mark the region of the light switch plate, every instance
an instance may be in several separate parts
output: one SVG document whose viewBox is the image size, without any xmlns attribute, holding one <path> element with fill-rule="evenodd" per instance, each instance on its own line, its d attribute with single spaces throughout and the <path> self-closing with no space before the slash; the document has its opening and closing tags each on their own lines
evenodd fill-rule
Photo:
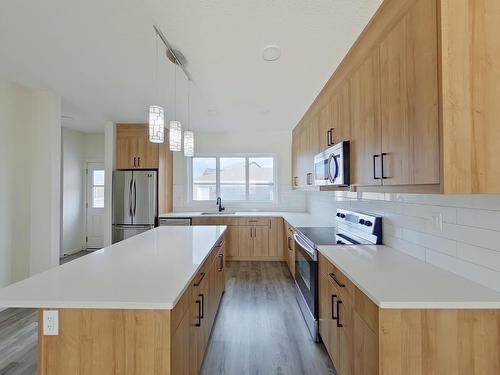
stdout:
<svg viewBox="0 0 500 375">
<path fill-rule="evenodd" d="M 44 310 L 43 313 L 43 335 L 48 336 L 55 336 L 59 335 L 59 317 L 58 310 Z"/>
</svg>

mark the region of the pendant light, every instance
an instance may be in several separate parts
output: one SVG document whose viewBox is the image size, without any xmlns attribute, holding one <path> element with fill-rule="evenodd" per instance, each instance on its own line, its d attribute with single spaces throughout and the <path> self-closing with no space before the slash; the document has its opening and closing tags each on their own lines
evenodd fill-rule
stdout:
<svg viewBox="0 0 500 375">
<path fill-rule="evenodd" d="M 164 119 L 164 110 L 162 106 L 156 105 L 150 105 L 149 110 L 149 139 L 151 143 L 164 143 L 165 136 Z M 158 38 L 155 33 L 156 49 L 155 71 L 156 89 L 156 98 L 158 98 Z"/>
<path fill-rule="evenodd" d="M 171 120 L 169 124 L 170 124 L 169 135 L 169 145 L 170 151 L 182 151 L 182 127 L 179 121 L 175 120 Z M 176 86 L 177 64 L 177 60 L 174 66 L 174 119 L 176 118 L 176 97 L 177 99 L 176 92 Z"/>
<path fill-rule="evenodd" d="M 184 156 L 187 157 L 193 157 L 194 155 L 194 132 L 192 131 L 185 131 L 184 134 Z M 188 80 L 188 101 L 187 105 L 188 109 L 188 116 L 187 125 L 189 128 L 190 124 L 190 85 Z"/>
</svg>

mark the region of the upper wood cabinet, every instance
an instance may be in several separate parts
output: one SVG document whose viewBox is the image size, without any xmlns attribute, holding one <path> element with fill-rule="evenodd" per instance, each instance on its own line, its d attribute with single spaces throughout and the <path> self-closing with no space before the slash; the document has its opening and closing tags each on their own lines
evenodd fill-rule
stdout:
<svg viewBox="0 0 500 375">
<path fill-rule="evenodd" d="M 159 145 L 149 142 L 149 138 L 148 127 L 143 124 L 124 124 L 122 125 L 117 125 L 116 132 L 116 169 L 157 169 L 159 166 Z"/>
<path fill-rule="evenodd" d="M 380 45 L 380 84 L 382 139 L 382 150 L 379 160 L 383 167 L 382 185 L 400 185 L 439 184 L 439 171 L 440 163 L 437 64 L 437 20 L 435 0 L 419 0 L 413 5 L 402 19 L 388 34 Z"/>
<path fill-rule="evenodd" d="M 307 188 L 299 161 L 304 150 L 300 138 L 308 138 L 304 131 L 315 116 L 319 116 L 318 134 L 319 150 L 345 138 L 351 141 L 351 182 L 353 190 L 399 192 L 458 194 L 500 193 L 500 153 L 496 152 L 500 144 L 500 128 L 497 124 L 500 113 L 497 97 L 500 90 L 500 37 L 500 2 L 496 0 L 385 0 L 328 82 L 299 123 L 300 131 L 295 131 L 291 159 L 297 162 L 294 170 L 295 188 Z M 328 132 L 333 129 L 333 143 Z M 351 124 L 343 129 L 339 124 Z M 346 100 L 350 106 L 346 112 Z"/>
<path fill-rule="evenodd" d="M 352 117 L 350 147 L 351 157 L 350 155 L 351 179 L 353 184 L 366 186 L 375 185 L 381 185 L 381 172 L 378 166 L 377 160 L 380 156 L 381 150 L 381 134 L 379 114 L 380 114 L 379 77 L 379 59 L 378 48 L 368 56 L 354 72 L 350 79 L 350 93 Z"/>
<path fill-rule="evenodd" d="M 319 137 L 318 139 L 320 117 L 319 113 L 317 113 L 307 118 L 298 126 L 294 130 L 292 134 L 292 185 L 294 189 L 314 189 L 314 157 L 319 151 Z"/>
</svg>

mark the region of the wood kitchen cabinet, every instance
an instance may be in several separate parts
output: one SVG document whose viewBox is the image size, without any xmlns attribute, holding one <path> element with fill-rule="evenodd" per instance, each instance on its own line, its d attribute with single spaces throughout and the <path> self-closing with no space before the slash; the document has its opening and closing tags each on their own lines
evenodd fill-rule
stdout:
<svg viewBox="0 0 500 375">
<path fill-rule="evenodd" d="M 309 190 L 315 189 L 314 182 L 314 157 L 319 151 L 319 138 L 318 134 L 319 130 L 319 113 L 305 119 L 292 133 L 292 186 L 294 189 Z"/>
<path fill-rule="evenodd" d="M 351 115 L 350 110 L 350 103 L 349 82 L 345 81 L 330 97 L 329 96 L 319 111 L 319 141 L 319 152 L 320 152 L 336 144 L 350 139 L 350 119 Z"/>
<path fill-rule="evenodd" d="M 284 260 L 287 253 L 283 251 L 283 219 L 280 217 L 258 217 L 254 216 L 244 217 L 240 216 L 236 217 L 218 216 L 196 216 L 192 218 L 192 225 L 225 225 L 228 227 L 225 235 L 225 247 L 226 259 L 231 261 L 248 260 L 277 261 Z"/>
<path fill-rule="evenodd" d="M 269 253 L 269 228 L 266 226 L 249 226 L 245 225 L 243 226 L 239 226 L 238 236 L 239 252 L 239 258 L 260 258 L 267 257 Z"/>
<path fill-rule="evenodd" d="M 149 142 L 149 132 L 148 127 L 144 124 L 119 124 L 116 128 L 116 169 L 157 169 L 159 166 L 159 144 Z"/>
<path fill-rule="evenodd" d="M 308 148 L 304 146 L 308 126 L 319 115 L 319 149 L 325 149 L 330 143 L 327 135 L 329 130 L 344 122 L 349 123 L 351 190 L 356 191 L 462 194 L 500 193 L 500 153 L 496 152 L 500 144 L 500 128 L 497 124 L 500 117 L 500 107 L 496 99 L 500 84 L 500 39 L 492 36 L 500 35 L 500 2 L 496 0 L 385 0 L 293 131 L 292 162 L 294 189 L 307 189 L 302 161 L 307 160 Z M 346 98 L 350 105 L 346 115 Z"/>
<path fill-rule="evenodd" d="M 319 328 L 321 337 L 339 375 L 384 375 L 401 374 L 416 375 L 439 374 L 447 375 L 464 374 L 482 374 L 495 375 L 499 373 L 500 355 L 498 348 L 500 341 L 500 310 L 472 309 L 388 309 L 380 308 L 344 275 L 344 273 L 320 254 L 319 259 Z M 480 344 L 470 344 L 476 337 Z"/>
<path fill-rule="evenodd" d="M 285 255 L 285 259 L 291 274 L 294 279 L 295 277 L 295 249 L 294 244 L 295 244 L 293 236 L 294 229 L 289 223 L 285 221 L 284 224 L 284 244 L 285 248 L 284 251 Z"/>
<path fill-rule="evenodd" d="M 277 260 L 281 260 L 284 258 L 283 249 L 283 239 L 284 223 L 282 218 L 270 218 L 269 221 L 269 245 L 268 256 Z"/>
</svg>

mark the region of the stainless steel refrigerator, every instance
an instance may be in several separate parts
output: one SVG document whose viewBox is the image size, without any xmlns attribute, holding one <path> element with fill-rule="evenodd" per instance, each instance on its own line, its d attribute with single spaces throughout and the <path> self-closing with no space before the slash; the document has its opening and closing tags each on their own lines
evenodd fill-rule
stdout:
<svg viewBox="0 0 500 375">
<path fill-rule="evenodd" d="M 113 236 L 112 241 L 115 243 L 153 228 L 157 217 L 157 172 L 150 170 L 124 171 L 118 170 L 113 172 Z"/>
</svg>

